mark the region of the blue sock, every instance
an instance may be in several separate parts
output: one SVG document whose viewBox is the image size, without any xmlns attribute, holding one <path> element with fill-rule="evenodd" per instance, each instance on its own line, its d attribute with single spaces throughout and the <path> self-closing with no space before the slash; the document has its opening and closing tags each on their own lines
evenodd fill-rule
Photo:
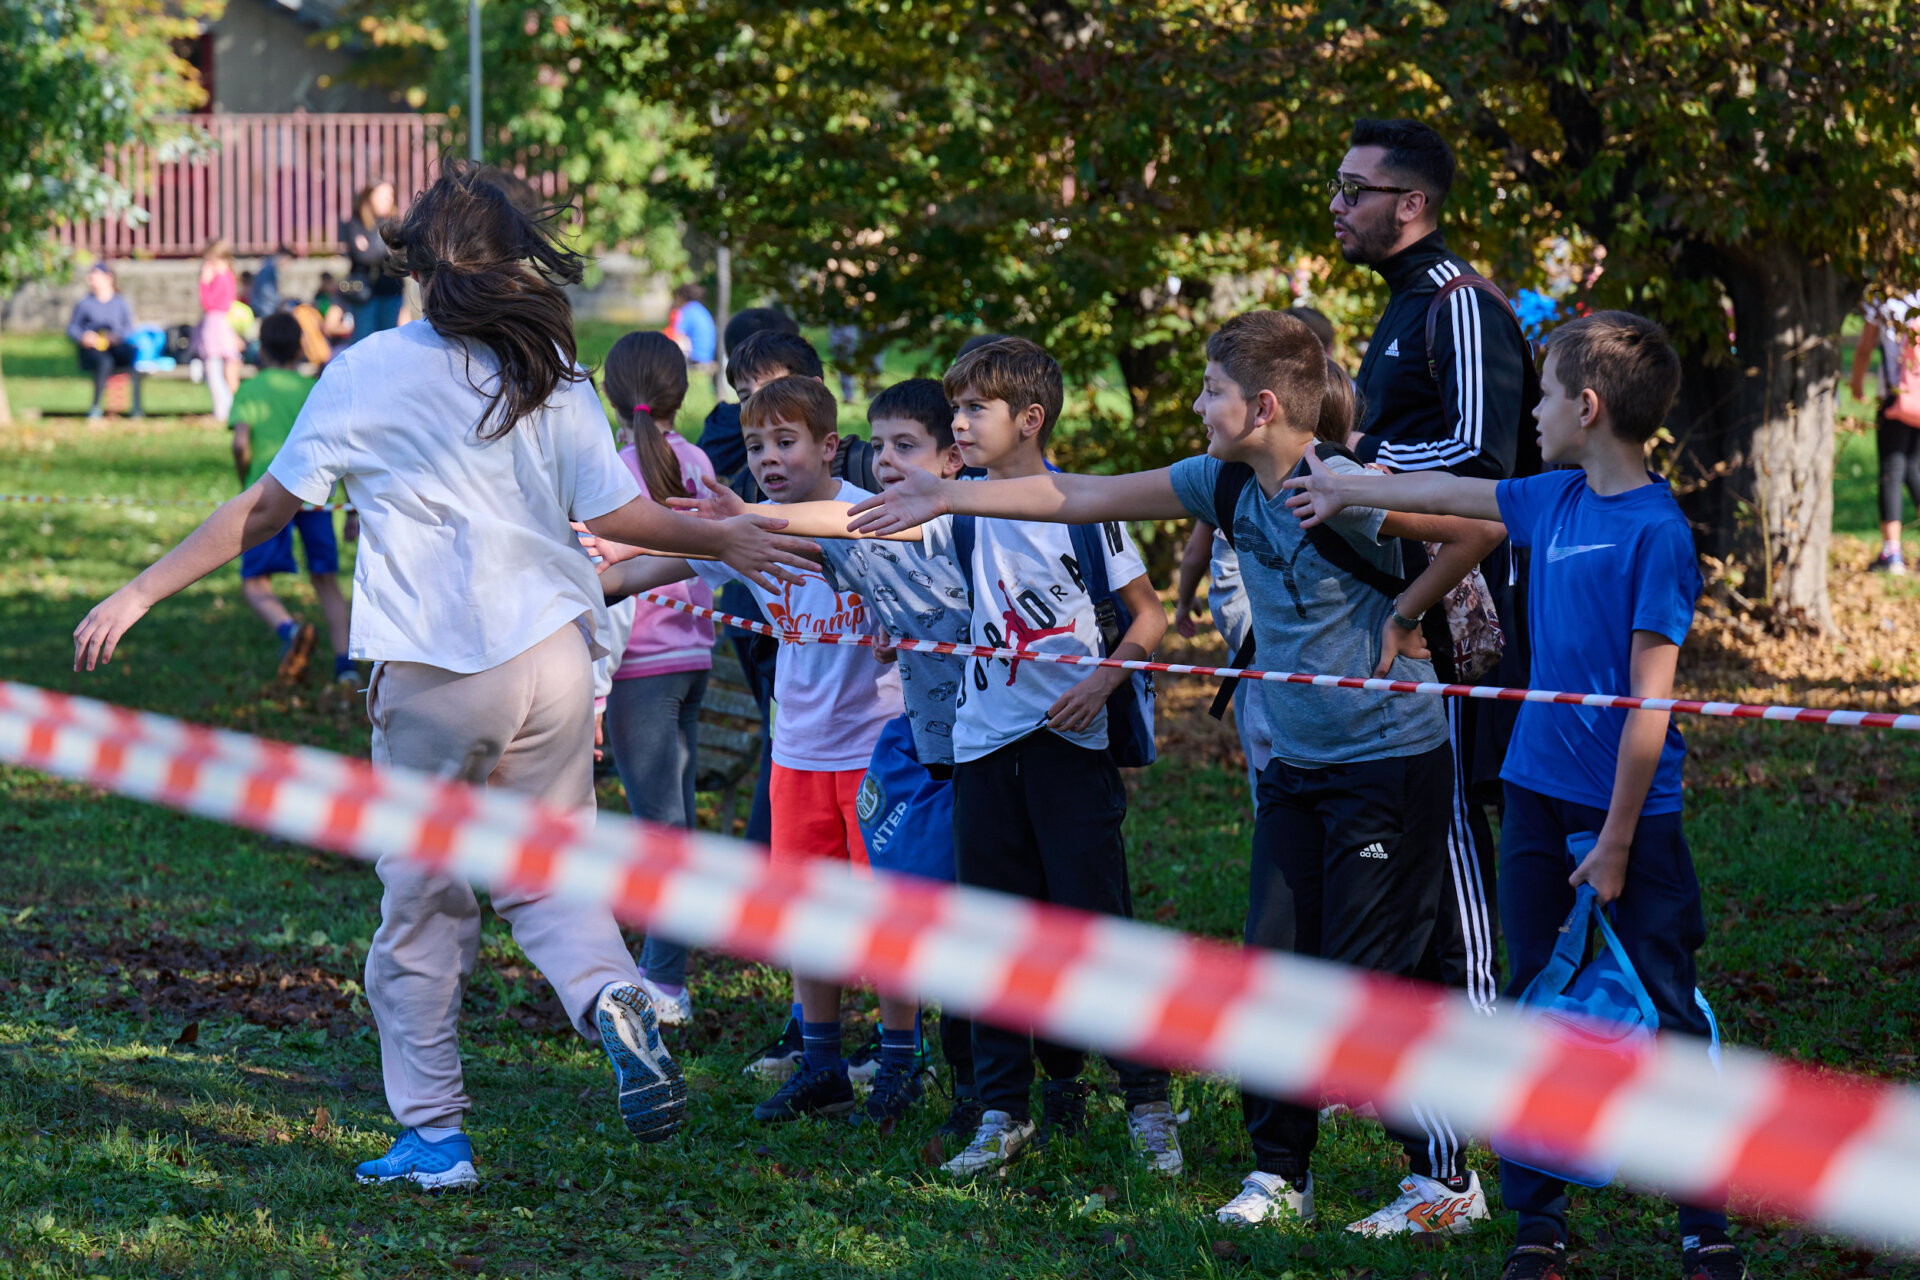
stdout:
<svg viewBox="0 0 1920 1280">
<path fill-rule="evenodd" d="M 883 1069 L 893 1068 L 904 1072 L 910 1070 L 917 1046 L 917 1035 L 913 1030 L 895 1031 L 882 1028 L 880 1061 Z"/>
<path fill-rule="evenodd" d="M 299 629 L 299 624 L 295 621 L 290 619 L 277 625 L 275 629 L 276 636 L 284 643 L 290 641 Z"/>
<path fill-rule="evenodd" d="M 797 1025 L 804 1023 L 804 1017 L 802 1005 L 796 1001 L 791 1005 L 790 1016 L 791 1022 Z"/>
<path fill-rule="evenodd" d="M 845 1066 L 841 1044 L 841 1027 L 838 1021 L 816 1023 L 803 1021 L 801 1025 L 807 1071 L 816 1071 Z"/>
</svg>

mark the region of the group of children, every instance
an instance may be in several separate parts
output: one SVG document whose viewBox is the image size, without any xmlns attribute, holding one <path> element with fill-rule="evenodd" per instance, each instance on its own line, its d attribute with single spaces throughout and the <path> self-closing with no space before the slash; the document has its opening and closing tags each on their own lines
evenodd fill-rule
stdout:
<svg viewBox="0 0 1920 1280">
<path fill-rule="evenodd" d="M 1151 688 L 1127 671 L 889 648 L 885 639 L 958 640 L 1036 653 L 1148 658 L 1167 622 L 1124 521 L 1192 518 L 1215 525 L 1236 553 L 1259 666 L 1433 680 L 1420 622 L 1504 535 L 1530 550 L 1535 683 L 1665 697 L 1699 586 L 1687 525 L 1643 453 L 1678 391 L 1678 359 L 1654 324 L 1621 312 L 1565 324 L 1549 338 L 1537 426 L 1551 472 L 1509 481 L 1371 473 L 1342 448 L 1354 421 L 1353 388 L 1303 320 L 1277 311 L 1236 316 L 1212 335 L 1194 409 L 1206 424 L 1206 454 L 1151 473 L 1098 477 L 1057 473 L 1046 454 L 1064 400 L 1060 367 L 1032 341 L 1006 337 L 970 344 L 944 375 L 887 387 L 868 407 L 876 493 L 836 475 L 837 407 L 812 358 L 762 363 L 739 414 L 759 506 L 714 483 L 672 431 L 673 386 L 621 372 L 681 355 L 663 335 L 636 335 L 608 364 L 608 388 L 634 442 L 623 467 L 537 282 L 563 281 L 575 266 L 539 227 L 456 166 L 389 236 L 399 261 L 421 275 L 427 320 L 358 344 L 333 364 L 268 473 L 80 625 L 75 660 L 91 667 L 153 602 L 284 527 L 288 513 L 344 484 L 370 531 L 357 582 L 354 655 L 377 660 L 369 700 L 377 756 L 590 808 L 591 656 L 604 656 L 602 603 L 680 582 L 743 582 L 782 631 L 879 633 L 878 648 L 788 645 L 776 667 L 771 856 L 915 872 L 1091 912 L 1130 915 L 1122 768 L 1152 759 Z M 1452 750 L 1438 700 L 1254 683 L 1272 754 L 1258 774 L 1246 941 L 1406 977 L 1419 964 L 1440 909 L 1452 793 Z M 1515 994 L 1542 968 L 1581 883 L 1595 887 L 1669 1031 L 1705 1034 L 1692 977 L 1703 917 L 1680 821 L 1681 742 L 1666 713 L 1526 704 L 1506 762 L 1501 903 Z M 400 1141 L 361 1178 L 465 1186 L 475 1179 L 451 1023 L 478 934 L 472 890 L 392 858 L 378 867 L 387 892 L 367 974 Z M 686 1090 L 658 1035 L 660 988 L 638 972 L 607 916 L 520 893 L 493 898 L 580 1028 L 608 1048 L 629 1130 L 649 1141 L 678 1127 Z M 948 1019 L 942 1037 L 957 1086 L 946 1129 L 967 1139 L 945 1170 L 980 1175 L 1088 1125 L 1084 1054 L 1017 1029 Z M 841 1040 L 839 987 L 795 973 L 789 1029 L 757 1064 L 783 1078 L 755 1118 L 899 1120 L 922 1093 L 920 1010 L 912 999 L 884 999 L 874 1087 L 858 1102 Z M 1228 1224 L 1312 1221 L 1317 1107 L 1248 1093 L 1242 1099 L 1255 1167 L 1217 1217 Z M 1397 1136 L 1412 1166 L 1394 1201 L 1348 1227 L 1365 1235 L 1463 1231 L 1487 1216 L 1487 1200 L 1444 1114 Z M 1503 1200 L 1521 1221 L 1506 1280 L 1547 1280 L 1564 1274 L 1567 1192 L 1555 1177 L 1502 1161 Z M 677 689 L 609 696 L 609 732 L 623 773 L 689 767 L 690 731 Z M 1172 1177 L 1184 1166 L 1166 1070 L 1115 1061 L 1131 1145 L 1144 1168 Z M 1746 1272 L 1721 1210 L 1681 1208 L 1687 1280 L 1732 1280 Z M 633 673 L 687 676 L 711 633 L 686 633 L 684 650 Z M 507 263 L 530 321 L 484 306 Z M 1432 545 L 1423 570 L 1405 578 L 1400 539 Z M 532 360 L 531 332 L 558 347 L 564 366 Z M 573 546 L 572 521 L 599 562 L 598 581 Z M 1597 837 L 1577 862 L 1568 840 Z"/>
</svg>

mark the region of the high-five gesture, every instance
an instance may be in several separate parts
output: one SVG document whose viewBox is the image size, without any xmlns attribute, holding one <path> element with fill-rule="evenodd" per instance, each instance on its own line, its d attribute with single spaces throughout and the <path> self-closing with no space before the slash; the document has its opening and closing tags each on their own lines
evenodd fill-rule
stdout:
<svg viewBox="0 0 1920 1280">
<path fill-rule="evenodd" d="M 898 533 L 918 526 L 946 513 L 945 488 L 950 483 L 918 469 L 907 469 L 900 479 L 877 494 L 861 500 L 850 509 L 849 531 L 858 534 L 876 536 Z"/>
</svg>

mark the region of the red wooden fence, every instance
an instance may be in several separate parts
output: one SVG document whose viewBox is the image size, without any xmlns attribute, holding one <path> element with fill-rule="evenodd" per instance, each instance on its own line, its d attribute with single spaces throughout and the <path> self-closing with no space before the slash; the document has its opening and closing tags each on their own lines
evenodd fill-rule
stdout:
<svg viewBox="0 0 1920 1280">
<path fill-rule="evenodd" d="M 383 179 L 393 182 L 401 208 L 431 180 L 444 142 L 444 118 L 411 114 L 293 114 L 206 114 L 187 117 L 207 145 L 186 159 L 160 161 L 139 146 L 122 147 L 110 156 L 104 168 L 130 188 L 145 220 L 116 220 L 69 224 L 56 232 L 63 243 L 97 257 L 194 257 L 216 238 L 229 238 L 236 253 L 256 256 L 284 243 L 296 255 L 337 253 L 341 221 L 351 216 L 353 199 L 361 188 Z"/>
</svg>

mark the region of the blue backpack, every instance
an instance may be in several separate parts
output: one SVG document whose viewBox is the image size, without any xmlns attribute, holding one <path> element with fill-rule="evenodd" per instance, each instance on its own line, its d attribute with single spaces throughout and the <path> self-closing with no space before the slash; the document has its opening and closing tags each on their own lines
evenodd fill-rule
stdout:
<svg viewBox="0 0 1920 1280">
<path fill-rule="evenodd" d="M 1587 1042 L 1641 1051 L 1650 1048 L 1659 1027 L 1659 1016 L 1647 991 L 1637 975 L 1592 886 L 1578 886 L 1574 908 L 1563 925 L 1552 957 L 1519 998 L 1521 1016 L 1545 1019 Z M 1568 1163 L 1554 1153 L 1533 1151 L 1504 1138 L 1495 1144 L 1497 1154 L 1509 1161 L 1579 1185 L 1596 1188 L 1610 1184 L 1616 1171 L 1613 1163 Z M 1598 840 L 1593 833 L 1581 832 L 1568 836 L 1568 853 L 1576 867 Z M 1704 995 L 1696 989 L 1695 1000 L 1706 1016 L 1711 1033 L 1709 1053 L 1717 1067 L 1719 1058 L 1717 1025 Z M 1601 948 L 1592 960 L 1585 959 L 1590 931 L 1598 928 Z"/>
<path fill-rule="evenodd" d="M 888 722 L 879 736 L 854 806 L 871 867 L 880 870 L 952 883 L 955 877 L 952 831 L 952 781 L 934 777 L 918 759 L 908 717 L 903 715 Z"/>
<path fill-rule="evenodd" d="M 1132 615 L 1113 589 L 1108 572 L 1108 554 L 1122 550 L 1118 523 L 1068 526 L 1077 568 L 1093 605 L 1101 639 L 1101 657 L 1111 656 L 1132 623 Z M 1106 705 L 1109 738 L 1108 755 L 1116 766 L 1129 769 L 1153 764 L 1157 754 L 1154 735 L 1155 689 L 1150 672 L 1132 671 L 1131 679 L 1115 688 Z M 967 515 L 952 516 L 957 559 L 971 585 L 976 538 L 975 518 Z"/>
</svg>

